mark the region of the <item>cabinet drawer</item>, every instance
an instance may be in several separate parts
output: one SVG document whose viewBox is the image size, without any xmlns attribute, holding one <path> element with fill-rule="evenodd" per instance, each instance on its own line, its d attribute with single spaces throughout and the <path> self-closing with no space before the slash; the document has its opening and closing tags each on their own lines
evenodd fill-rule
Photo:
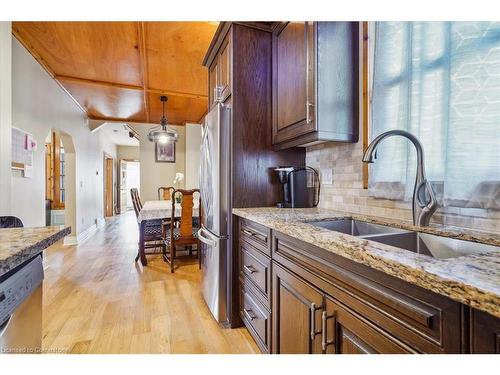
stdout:
<svg viewBox="0 0 500 375">
<path fill-rule="evenodd" d="M 270 307 L 271 273 L 271 260 L 245 241 L 240 241 L 240 251 L 239 255 L 240 271 L 240 276 L 244 277 L 252 282 L 258 291 L 262 294 L 262 298 L 266 303 L 267 307 Z"/>
<path fill-rule="evenodd" d="M 240 239 L 245 241 L 249 243 L 262 252 L 269 256 L 271 255 L 270 236 L 270 229 L 264 226 L 248 220 L 240 219 L 240 224 L 239 233 Z"/>
<path fill-rule="evenodd" d="M 337 255 L 277 232 L 273 232 L 273 259 L 285 266 L 351 309 L 417 350 L 426 353 L 457 353 L 461 352 L 460 337 L 461 328 L 460 315 L 460 304 L 456 302 L 363 265 L 356 263 Z"/>
<path fill-rule="evenodd" d="M 240 285 L 240 315 L 245 325 L 261 350 L 266 353 L 270 353 L 271 333 L 271 314 L 258 300 L 254 295 L 241 284 Z"/>
</svg>

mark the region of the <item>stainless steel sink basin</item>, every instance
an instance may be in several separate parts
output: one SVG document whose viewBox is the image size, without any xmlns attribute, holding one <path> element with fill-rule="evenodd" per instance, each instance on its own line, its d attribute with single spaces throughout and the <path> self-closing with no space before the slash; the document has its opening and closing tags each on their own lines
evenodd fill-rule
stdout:
<svg viewBox="0 0 500 375">
<path fill-rule="evenodd" d="M 395 228 L 387 226 L 369 223 L 352 219 L 340 219 L 338 220 L 330 220 L 309 222 L 311 225 L 381 243 L 439 259 L 445 259 L 458 257 L 467 255 L 491 252 L 500 251 L 500 247 L 445 237 Z"/>
<path fill-rule="evenodd" d="M 307 223 L 317 227 L 318 227 L 351 235 L 356 236 L 365 236 L 377 234 L 394 233 L 402 233 L 407 231 L 399 229 L 386 226 L 359 221 L 351 219 L 338 219 L 340 220 L 317 221 Z"/>
<path fill-rule="evenodd" d="M 462 256 L 483 253 L 499 251 L 499 247 L 467 241 L 444 237 L 423 233 L 408 231 L 400 233 L 377 235 L 366 237 L 366 239 L 407 250 L 420 254 L 431 256 L 438 259 L 443 259 L 454 258 Z"/>
</svg>

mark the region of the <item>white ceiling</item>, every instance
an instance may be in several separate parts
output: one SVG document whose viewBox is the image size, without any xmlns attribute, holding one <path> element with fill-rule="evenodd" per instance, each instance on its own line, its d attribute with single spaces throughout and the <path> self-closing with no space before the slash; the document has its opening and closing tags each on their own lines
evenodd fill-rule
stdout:
<svg viewBox="0 0 500 375">
<path fill-rule="evenodd" d="M 117 145 L 130 146 L 139 146 L 139 141 L 134 137 L 129 137 L 129 130 L 126 123 L 105 123 L 98 129 L 101 131 L 107 136 L 109 140 Z"/>
</svg>

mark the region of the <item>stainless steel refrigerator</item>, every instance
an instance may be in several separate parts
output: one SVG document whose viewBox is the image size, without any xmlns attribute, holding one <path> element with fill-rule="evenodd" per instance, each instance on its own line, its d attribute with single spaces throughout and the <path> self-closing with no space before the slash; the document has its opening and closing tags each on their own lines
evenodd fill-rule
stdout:
<svg viewBox="0 0 500 375">
<path fill-rule="evenodd" d="M 231 145 L 230 138 L 231 132 L 230 125 L 230 107 L 219 102 L 206 116 L 203 128 L 201 150 L 200 173 L 200 188 L 203 216 L 200 230 L 198 234 L 201 242 L 202 282 L 202 290 L 204 298 L 213 316 L 221 325 L 225 326 L 229 325 L 228 286 L 228 262 L 231 249 L 231 192 Z"/>
</svg>

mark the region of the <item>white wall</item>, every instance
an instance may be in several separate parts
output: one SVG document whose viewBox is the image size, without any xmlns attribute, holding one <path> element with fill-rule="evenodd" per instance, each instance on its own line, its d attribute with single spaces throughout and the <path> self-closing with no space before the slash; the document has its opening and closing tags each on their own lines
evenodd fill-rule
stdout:
<svg viewBox="0 0 500 375">
<path fill-rule="evenodd" d="M 98 132 L 90 134 L 86 116 L 71 99 L 43 69 L 15 38 L 12 38 L 12 125 L 33 134 L 38 144 L 38 148 L 34 155 L 33 178 L 25 178 L 13 174 L 11 191 L 12 207 L 12 214 L 20 217 L 26 226 L 43 226 L 45 222 L 45 164 L 44 141 L 51 129 L 59 129 L 71 136 L 75 146 L 76 182 L 76 228 L 73 228 L 73 233 L 79 234 L 95 224 L 97 220 L 103 218 L 103 152 L 116 158 L 116 146 Z"/>
<path fill-rule="evenodd" d="M 12 121 L 11 108 L 12 88 L 11 83 L 11 68 L 12 64 L 11 51 L 11 41 L 12 37 L 11 28 L 11 22 L 0 22 L 0 192 L 0 215 L 9 215 L 11 212 L 11 201 L 10 197 L 11 185 L 11 123 Z"/>
<path fill-rule="evenodd" d="M 202 128 L 200 124 L 191 124 L 187 123 L 185 127 L 186 137 L 186 150 L 185 154 L 186 158 L 186 163 L 185 167 L 186 171 L 185 176 L 185 188 L 190 189 L 199 188 L 199 175 L 200 155 L 201 137 L 202 133 L 201 130 Z"/>
<path fill-rule="evenodd" d="M 139 146 L 130 146 L 118 145 L 117 148 L 117 157 L 118 159 L 139 160 L 140 156 L 140 153 Z"/>
<path fill-rule="evenodd" d="M 155 163 L 155 144 L 147 140 L 147 135 L 152 125 L 150 124 L 136 124 L 131 125 L 138 134 L 140 142 L 139 150 L 140 172 L 141 176 L 140 187 L 140 195 L 143 202 L 150 200 L 154 200 L 158 199 L 157 189 L 161 186 L 172 186 L 175 175 L 178 172 L 185 173 L 185 148 L 186 146 L 185 127 L 181 126 L 173 126 L 179 133 L 179 139 L 176 145 L 176 163 Z M 184 180 L 178 184 L 177 188 L 184 188 Z"/>
</svg>

